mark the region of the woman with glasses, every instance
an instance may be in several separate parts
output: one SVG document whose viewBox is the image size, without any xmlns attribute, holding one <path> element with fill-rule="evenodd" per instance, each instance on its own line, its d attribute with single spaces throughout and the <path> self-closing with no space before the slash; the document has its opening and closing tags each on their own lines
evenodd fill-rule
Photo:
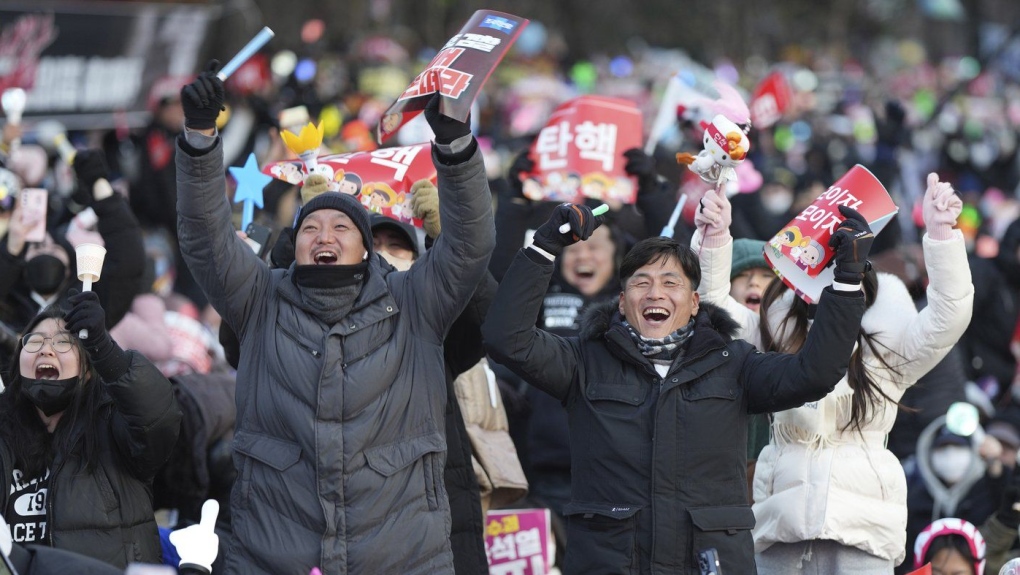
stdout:
<svg viewBox="0 0 1020 575">
<path fill-rule="evenodd" d="M 13 357 L 7 387 L 0 396 L 0 493 L 0 512 L 8 521 L 16 543 L 46 545 L 90 556 L 123 569 L 131 562 L 161 563 L 161 548 L 151 502 L 151 481 L 158 468 L 168 459 L 177 438 L 181 416 L 169 382 L 142 354 L 122 350 L 107 334 L 104 311 L 94 291 L 71 295 L 67 312 L 48 306 L 28 324 Z"/>
</svg>

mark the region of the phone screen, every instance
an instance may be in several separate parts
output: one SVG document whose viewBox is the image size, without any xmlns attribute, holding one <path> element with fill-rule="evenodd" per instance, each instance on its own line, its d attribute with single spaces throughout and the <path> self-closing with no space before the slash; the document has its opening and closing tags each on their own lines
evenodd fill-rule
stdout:
<svg viewBox="0 0 1020 575">
<path fill-rule="evenodd" d="M 31 227 L 26 230 L 25 241 L 30 242 L 44 242 L 46 231 L 46 218 L 48 198 L 48 190 L 37 188 L 22 189 L 21 198 L 21 216 L 23 222 L 32 222 Z"/>
</svg>

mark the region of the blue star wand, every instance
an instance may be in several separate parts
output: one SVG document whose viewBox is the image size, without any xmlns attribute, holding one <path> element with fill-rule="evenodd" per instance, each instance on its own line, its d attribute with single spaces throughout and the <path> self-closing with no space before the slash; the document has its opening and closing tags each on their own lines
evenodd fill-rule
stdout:
<svg viewBox="0 0 1020 575">
<path fill-rule="evenodd" d="M 237 185 L 234 197 L 234 203 L 243 203 L 241 230 L 246 230 L 254 218 L 254 207 L 263 208 L 263 188 L 274 179 L 270 176 L 262 173 L 259 169 L 254 153 L 250 153 L 243 167 L 228 167 L 229 171 L 236 181 Z"/>
</svg>

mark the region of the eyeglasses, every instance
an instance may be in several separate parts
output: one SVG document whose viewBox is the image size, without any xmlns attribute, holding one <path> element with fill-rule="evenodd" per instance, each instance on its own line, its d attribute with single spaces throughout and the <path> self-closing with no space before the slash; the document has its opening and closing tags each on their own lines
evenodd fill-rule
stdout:
<svg viewBox="0 0 1020 575">
<path fill-rule="evenodd" d="M 65 353 L 71 350 L 73 346 L 73 341 L 70 333 L 65 332 L 56 334 L 52 337 L 47 337 L 40 333 L 29 333 L 24 336 L 21 341 L 24 350 L 32 353 L 40 351 L 45 341 L 50 341 L 51 348 L 58 353 Z"/>
</svg>

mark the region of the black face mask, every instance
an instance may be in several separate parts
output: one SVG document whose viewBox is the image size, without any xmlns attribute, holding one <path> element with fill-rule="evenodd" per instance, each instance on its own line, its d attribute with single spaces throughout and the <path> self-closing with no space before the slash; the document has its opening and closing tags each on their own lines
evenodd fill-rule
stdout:
<svg viewBox="0 0 1020 575">
<path fill-rule="evenodd" d="M 359 263 L 350 265 L 296 265 L 293 278 L 295 284 L 301 287 L 316 288 L 333 288 L 344 287 L 361 283 L 363 281 L 368 268 L 368 262 L 364 261 Z"/>
<path fill-rule="evenodd" d="M 65 279 L 66 271 L 66 265 L 57 257 L 47 254 L 41 254 L 34 257 L 27 262 L 25 271 L 28 284 L 31 289 L 40 295 L 47 296 L 56 293 Z"/>
<path fill-rule="evenodd" d="M 49 417 L 67 409 L 73 399 L 79 378 L 75 377 L 58 380 L 41 380 L 21 376 L 22 390 L 22 395 Z"/>
</svg>

